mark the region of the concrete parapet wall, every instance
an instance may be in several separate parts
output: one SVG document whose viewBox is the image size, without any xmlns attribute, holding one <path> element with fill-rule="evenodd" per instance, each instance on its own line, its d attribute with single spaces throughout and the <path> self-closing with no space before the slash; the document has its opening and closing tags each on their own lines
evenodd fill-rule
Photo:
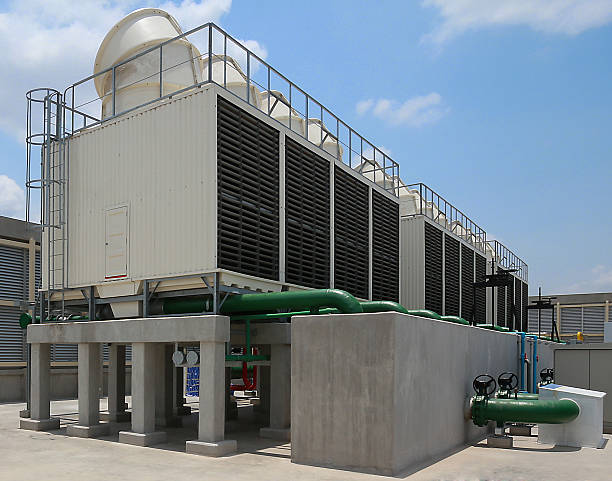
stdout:
<svg viewBox="0 0 612 481">
<path fill-rule="evenodd" d="M 477 427 L 464 417 L 473 393 L 472 381 L 479 374 L 488 373 L 496 377 L 503 371 L 517 372 L 520 342 L 516 335 L 396 313 L 336 315 L 294 317 L 292 321 L 292 411 L 291 417 L 292 462 L 320 465 L 393 475 L 415 464 L 425 462 L 484 436 L 487 429 Z"/>
</svg>

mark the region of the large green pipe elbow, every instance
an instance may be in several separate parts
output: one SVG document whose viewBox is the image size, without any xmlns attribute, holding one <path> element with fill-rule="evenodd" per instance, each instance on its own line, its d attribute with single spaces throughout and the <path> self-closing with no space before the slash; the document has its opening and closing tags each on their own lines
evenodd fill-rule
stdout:
<svg viewBox="0 0 612 481">
<path fill-rule="evenodd" d="M 408 314 L 409 312 L 405 307 L 398 303 L 393 301 L 365 301 L 360 303 L 364 313 L 384 312 L 388 312 L 393 311 Z"/>
<path fill-rule="evenodd" d="M 580 414 L 580 408 L 576 402 L 568 399 L 554 400 L 538 400 L 520 399 L 516 400 L 491 398 L 487 399 L 479 399 L 475 398 L 472 403 L 472 419 L 477 426 L 485 426 L 488 421 L 495 421 L 500 426 L 507 422 L 558 424 L 566 423 L 574 420 Z"/>
<path fill-rule="evenodd" d="M 448 315 L 450 316 L 441 316 L 441 319 L 448 322 L 457 323 L 455 324 L 470 325 L 469 321 L 466 320 L 458 316 L 452 316 Z"/>
<path fill-rule="evenodd" d="M 319 308 L 336 308 L 342 313 L 359 313 L 363 312 L 362 306 L 357 299 L 346 291 L 335 289 L 323 289 L 319 290 L 274 292 L 255 294 L 241 294 L 228 297 L 221 307 L 221 314 L 228 314 L 251 313 L 270 311 L 278 309 L 308 309 L 315 314 Z"/>
<path fill-rule="evenodd" d="M 423 317 L 437 320 L 441 320 L 442 318 L 441 316 L 433 311 L 424 309 L 415 309 L 413 310 L 407 310 L 407 313 L 418 317 Z"/>
</svg>

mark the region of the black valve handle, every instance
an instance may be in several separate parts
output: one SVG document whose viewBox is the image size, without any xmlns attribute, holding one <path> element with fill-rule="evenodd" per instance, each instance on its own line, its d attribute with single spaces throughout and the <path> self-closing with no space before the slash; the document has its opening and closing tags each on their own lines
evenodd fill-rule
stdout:
<svg viewBox="0 0 612 481">
<path fill-rule="evenodd" d="M 477 395 L 482 396 L 488 397 L 496 391 L 497 385 L 495 380 L 492 376 L 485 374 L 481 374 L 474 379 L 473 383 L 473 387 L 477 394 Z"/>
<path fill-rule="evenodd" d="M 506 390 L 511 391 L 517 388 L 518 384 L 518 378 L 515 373 L 509 372 L 503 372 L 498 378 L 498 384 L 500 388 Z"/>
<path fill-rule="evenodd" d="M 549 383 L 553 381 L 554 377 L 554 369 L 549 368 L 545 368 L 540 371 L 540 376 L 541 382 L 545 382 Z"/>
</svg>

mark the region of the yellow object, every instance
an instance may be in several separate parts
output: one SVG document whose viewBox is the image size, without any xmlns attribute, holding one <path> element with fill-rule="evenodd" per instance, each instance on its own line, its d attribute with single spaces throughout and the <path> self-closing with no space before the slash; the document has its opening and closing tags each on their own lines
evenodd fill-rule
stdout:
<svg viewBox="0 0 612 481">
<path fill-rule="evenodd" d="M 584 337 L 582 332 L 578 331 L 580 332 L 577 332 L 576 336 L 578 341 L 582 342 L 583 340 L 584 342 Z"/>
</svg>

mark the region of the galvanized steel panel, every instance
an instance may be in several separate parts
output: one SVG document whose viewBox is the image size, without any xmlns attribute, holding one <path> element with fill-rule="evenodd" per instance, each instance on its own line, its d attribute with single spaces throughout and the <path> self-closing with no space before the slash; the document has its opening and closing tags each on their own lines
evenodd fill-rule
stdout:
<svg viewBox="0 0 612 481">
<path fill-rule="evenodd" d="M 550 333 L 552 332 L 552 309 L 541 310 L 541 332 Z M 534 333 L 538 333 L 538 310 L 534 309 L 530 309 L 528 312 L 528 331 Z M 558 319 L 555 319 L 557 322 L 558 324 Z"/>
<path fill-rule="evenodd" d="M 77 135 L 70 142 L 68 219 L 69 272 L 68 277 L 70 288 L 104 282 L 105 258 L 104 210 L 121 205 L 129 205 L 129 278 L 136 279 L 208 271 L 216 267 L 216 135 L 214 131 L 215 97 L 209 87 L 157 105 L 152 109 L 130 114 Z"/>
<path fill-rule="evenodd" d="M 567 308 L 561 307 L 561 332 L 565 334 L 574 334 L 579 331 L 582 331 L 582 308 L 580 307 Z"/>
<path fill-rule="evenodd" d="M 400 271 L 401 275 L 400 298 L 400 303 L 409 309 L 421 309 L 425 307 L 425 295 L 424 288 L 425 280 L 424 219 L 422 215 L 415 217 L 405 217 L 401 219 L 400 254 Z"/>
<path fill-rule="evenodd" d="M 0 362 L 16 362 L 25 360 L 24 355 L 24 344 L 23 331 L 20 327 L 18 322 L 21 311 L 17 308 L 0 306 Z"/>
<path fill-rule="evenodd" d="M 594 306 L 592 307 L 583 307 L 583 327 L 584 333 L 589 334 L 598 334 L 603 335 L 604 330 L 605 314 L 605 306 Z"/>
<path fill-rule="evenodd" d="M 27 283 L 28 251 L 22 248 L 5 246 L 0 245 L 0 299 L 4 299 L 23 300 L 27 295 Z"/>
</svg>

